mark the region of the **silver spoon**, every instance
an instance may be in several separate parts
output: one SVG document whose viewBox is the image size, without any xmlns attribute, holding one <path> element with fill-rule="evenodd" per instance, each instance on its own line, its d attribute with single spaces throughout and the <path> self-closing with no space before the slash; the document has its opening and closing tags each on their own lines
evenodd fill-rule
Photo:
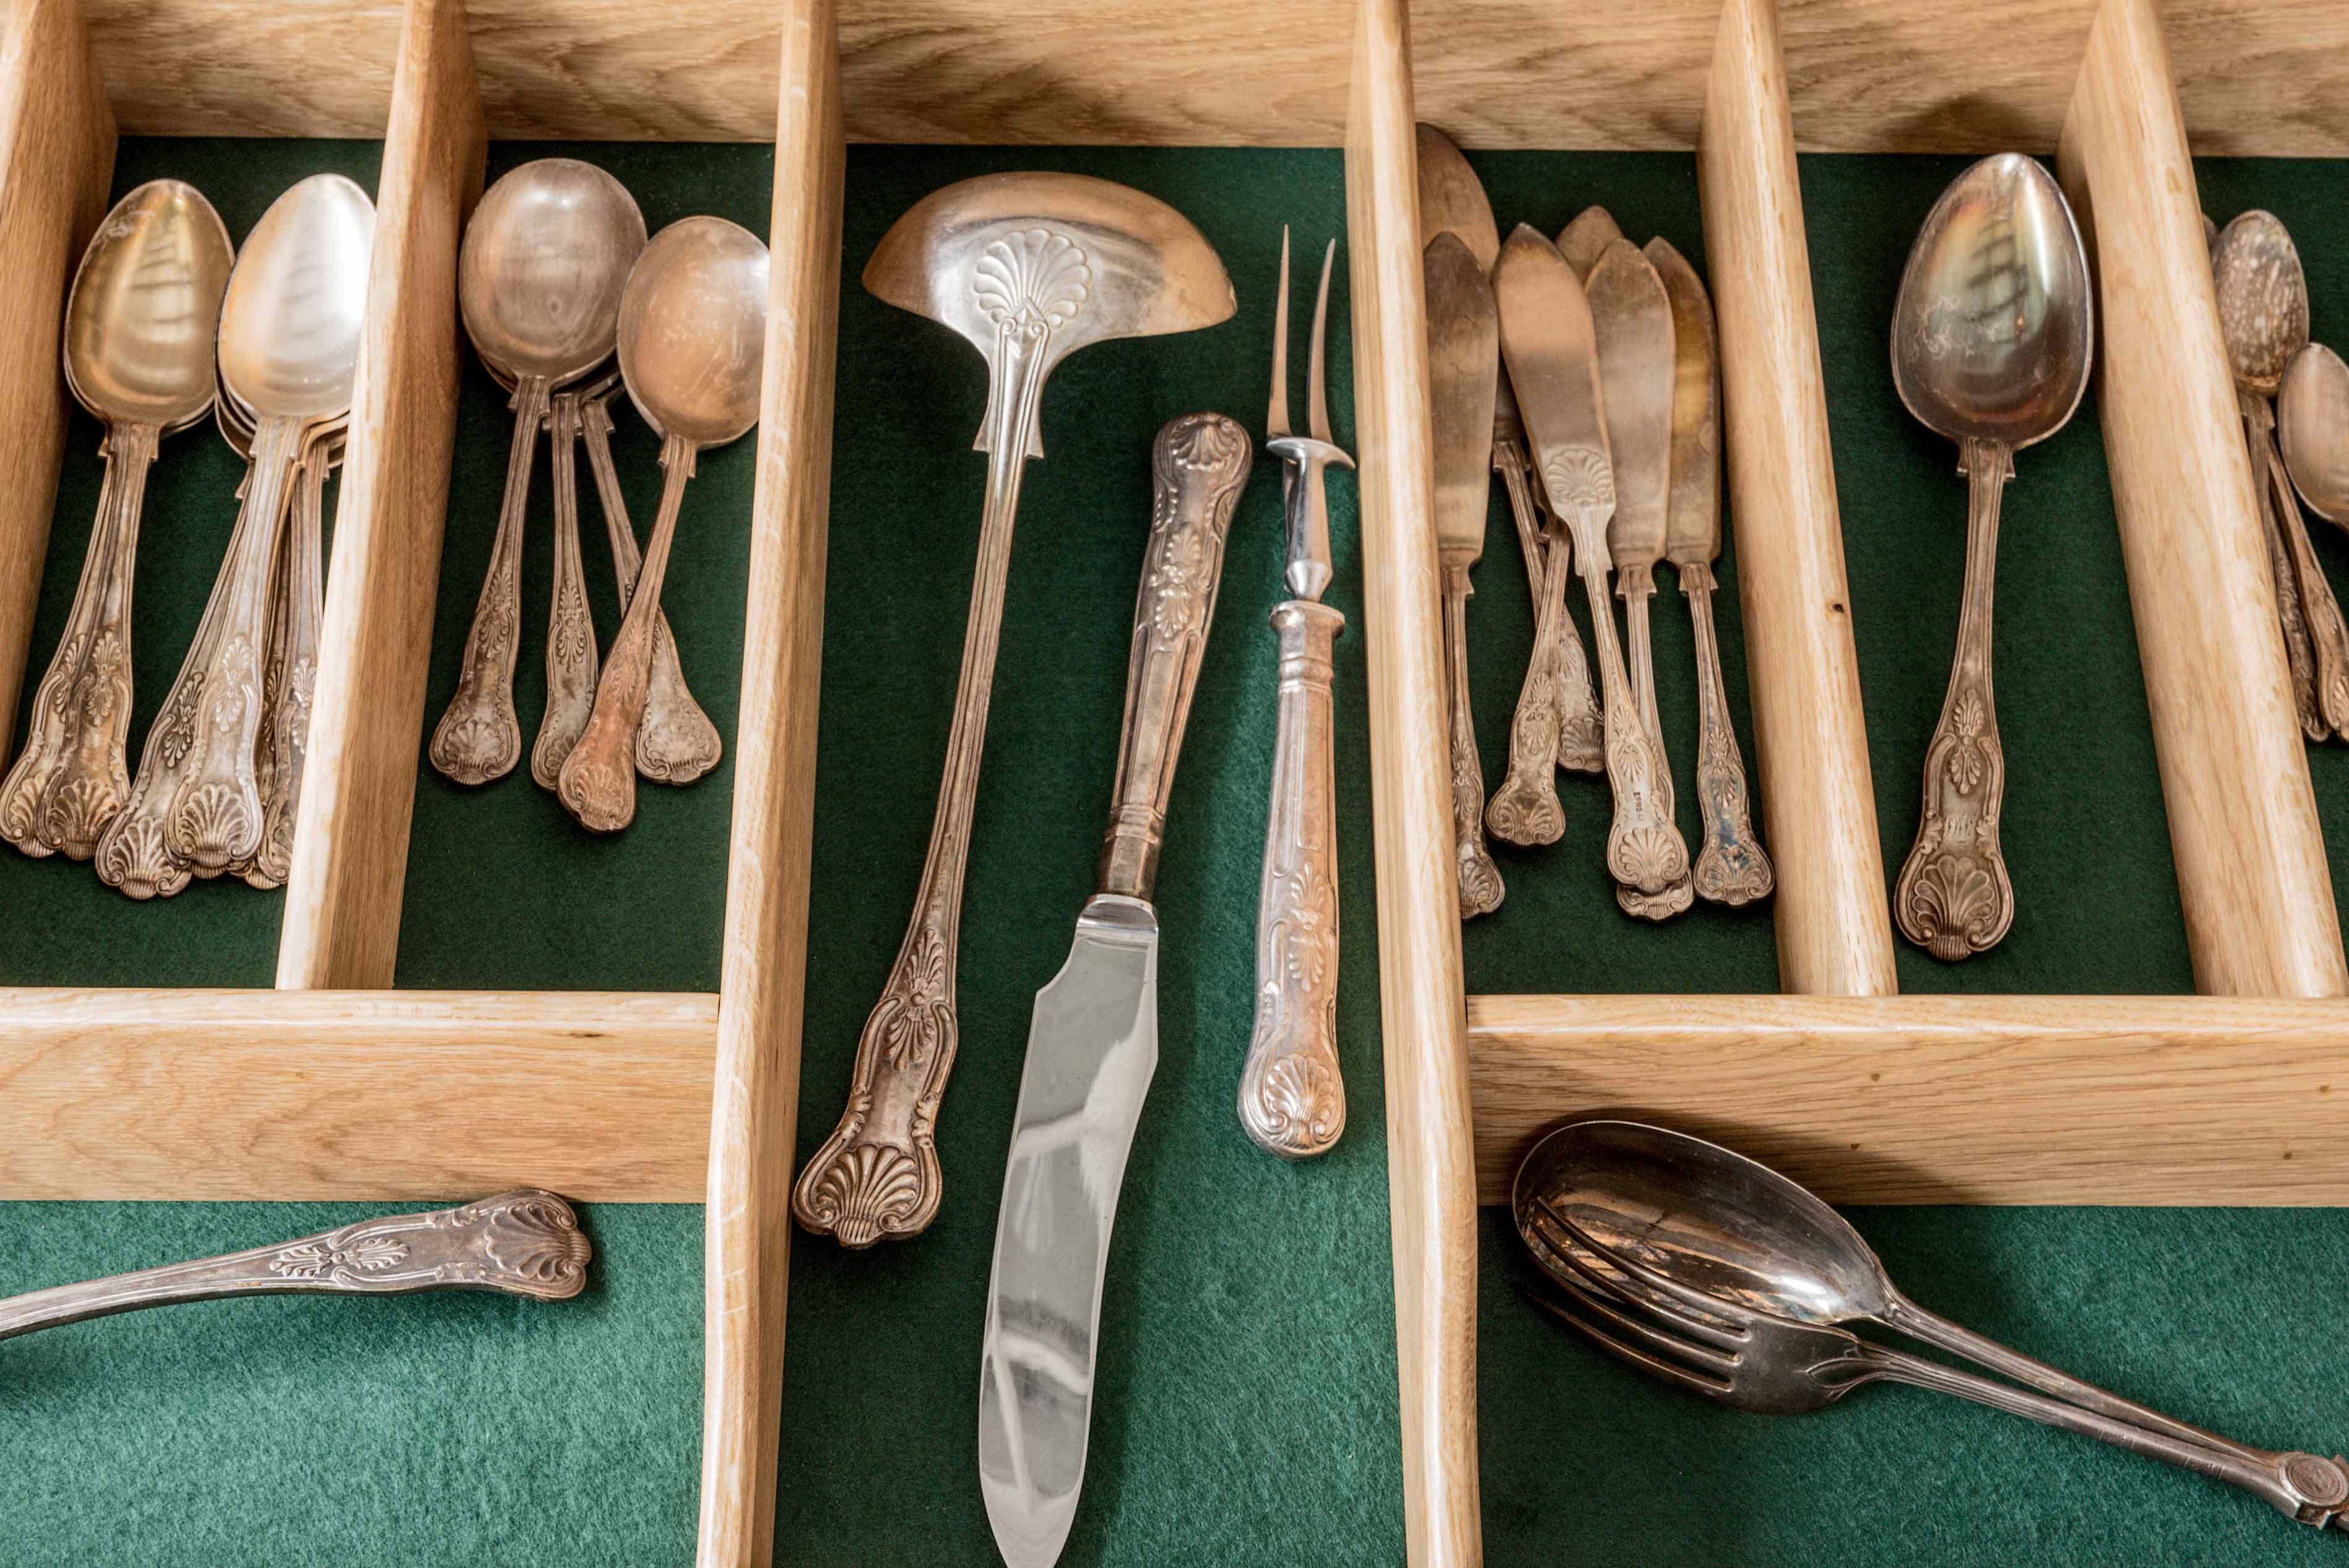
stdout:
<svg viewBox="0 0 2349 1568">
<path fill-rule="evenodd" d="M 2092 360 L 2093 303 L 2083 243 L 2059 187 L 2034 160 L 2010 152 L 1983 160 L 1962 172 L 1936 202 L 1911 249 L 1897 301 L 1890 351 L 1896 389 L 1914 418 L 1960 444 L 1960 472 L 1970 477 L 1970 499 L 1964 587 L 1951 680 L 1926 757 L 1920 833 L 1896 883 L 1893 912 L 1909 940 L 1948 962 L 1996 946 L 2012 924 L 2014 896 L 2000 845 L 2004 779 L 1992 678 L 1992 606 L 2000 503 L 2016 450 L 2051 436 L 2069 421 L 2085 389 Z"/>
<path fill-rule="evenodd" d="M 1602 1120 L 1569 1124 L 1541 1138 L 1520 1164 L 1512 1189 L 1513 1220 L 1537 1262 L 1588 1307 L 1592 1290 L 1640 1310 L 1575 1324 L 1620 1355 L 1632 1348 L 1610 1330 L 1669 1353 L 1668 1363 L 1642 1362 L 1651 1370 L 1741 1407 L 1782 1414 L 1822 1407 L 1860 1382 L 1887 1376 L 1955 1393 L 2233 1481 L 2314 1524 L 2328 1523 L 2349 1501 L 2349 1469 L 2314 1455 L 2253 1449 L 2089 1385 L 1928 1312 L 1899 1293 L 1857 1231 L 1814 1194 L 1767 1168 L 1704 1140 L 1643 1124 Z M 2048 1400 L 1871 1344 L 1835 1326 L 1871 1322 L 1971 1360 L 2052 1397 Z M 1673 1336 L 1675 1345 L 1645 1336 L 1650 1327 Z M 1701 1382 L 1676 1375 L 1693 1366 L 1707 1374 Z"/>
<path fill-rule="evenodd" d="M 535 448 L 554 390 L 589 373 L 611 356 L 623 286 L 646 244 L 646 224 L 633 198 L 615 178 L 590 163 L 558 158 L 534 161 L 508 172 L 485 192 L 466 230 L 459 260 L 459 298 L 467 331 L 484 363 L 512 390 L 513 435 L 497 531 L 474 618 L 461 655 L 457 690 L 435 730 L 429 753 L 435 767 L 458 783 L 478 785 L 506 774 L 521 756 L 521 732 L 512 696 L 518 648 L 523 528 Z M 585 723 L 595 685 L 594 638 L 574 530 L 555 541 L 555 584 L 547 653 L 547 705 L 533 762 L 533 776 L 546 787 Z"/>
<path fill-rule="evenodd" d="M 2324 344 L 2309 343 L 2295 353 L 2287 367 L 2277 400 L 2278 431 L 2286 469 L 2297 492 L 2312 512 L 2349 531 L 2349 365 Z"/>
<path fill-rule="evenodd" d="M 254 758 L 264 711 L 261 689 L 272 572 L 298 460 L 319 427 L 347 419 L 363 327 L 376 212 L 367 193 L 346 177 L 326 173 L 299 182 L 270 206 L 245 243 L 229 279 L 220 313 L 218 351 L 220 381 L 255 415 L 252 463 L 226 558 L 184 662 L 147 738 L 129 800 L 100 840 L 96 857 L 100 879 L 136 898 L 175 894 L 195 875 L 215 876 L 251 857 L 260 843 L 264 807 Z"/>
<path fill-rule="evenodd" d="M 660 597 L 683 494 L 699 451 L 739 440 L 759 419 L 769 290 L 769 254 L 765 245 L 741 227 L 715 217 L 693 217 L 670 224 L 647 245 L 629 276 L 618 315 L 619 364 L 633 403 L 663 441 L 664 487 L 650 546 L 596 690 L 590 719 L 560 769 L 557 794 L 577 820 L 595 831 L 618 831 L 634 819 L 636 739 L 645 710 Z"/>
<path fill-rule="evenodd" d="M 108 215 L 82 256 L 66 307 L 64 368 L 68 388 L 108 429 L 101 444 L 107 470 L 79 585 L 57 649 L 35 692 L 26 747 L 0 785 L 0 835 L 29 856 L 87 859 L 130 791 L 126 739 L 132 709 L 131 607 L 137 541 L 146 478 L 162 435 L 200 421 L 215 400 L 214 332 L 233 254 L 224 225 L 204 197 L 189 184 L 163 179 L 133 189 Z"/>
<path fill-rule="evenodd" d="M 2323 730 L 2349 734 L 2349 627 L 2318 562 L 2276 444 L 2274 399 L 2291 357 L 2308 341 L 2308 299 L 2304 275 L 2289 234 L 2271 214 L 2255 210 L 2240 214 L 2222 230 L 2212 263 L 2221 328 L 2234 375 L 2257 495 L 2288 556 L 2313 656 L 2313 714 L 2323 730 L 2312 728 L 2304 712 L 2303 730 L 2319 739 Z"/>
</svg>

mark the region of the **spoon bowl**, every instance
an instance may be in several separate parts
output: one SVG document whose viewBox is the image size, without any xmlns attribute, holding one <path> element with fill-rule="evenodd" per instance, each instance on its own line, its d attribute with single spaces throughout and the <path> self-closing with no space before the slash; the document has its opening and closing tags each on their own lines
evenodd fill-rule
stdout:
<svg viewBox="0 0 2349 1568">
<path fill-rule="evenodd" d="M 2043 440 L 2065 425 L 2086 389 L 2092 360 L 2093 302 L 2085 250 L 2071 212 L 2054 181 L 2035 160 L 2010 152 L 1979 161 L 1954 182 L 1932 208 L 1914 244 L 1899 286 L 1892 337 L 1892 368 L 1899 396 L 1917 420 L 1952 441 L 1992 440 L 2014 450 Z"/>
<path fill-rule="evenodd" d="M 273 203 L 248 238 L 227 286 L 220 314 L 219 355 L 221 380 L 259 421 L 275 418 L 314 421 L 345 413 L 349 409 L 363 326 L 376 216 L 372 202 L 357 183 L 339 174 L 321 174 L 301 181 Z"/>
<path fill-rule="evenodd" d="M 2309 301 L 2304 272 L 2288 231 L 2271 213 L 2255 210 L 2240 214 L 2223 228 L 2212 254 L 2213 275 L 2224 340 L 2238 385 L 2260 396 L 2274 398 L 2291 358 L 2309 340 Z"/>
<path fill-rule="evenodd" d="M 616 178 L 594 164 L 554 157 L 525 163 L 502 177 L 485 192 L 465 231 L 459 261 L 460 302 L 467 331 L 481 358 L 506 381 L 534 376 L 558 386 L 585 374 L 612 355 L 623 289 L 647 241 L 646 224 L 636 201 Z"/>
<path fill-rule="evenodd" d="M 617 318 L 617 348 L 623 376 L 632 401 L 656 431 L 698 447 L 728 444 L 758 421 L 769 293 L 769 256 L 765 245 L 740 226 L 715 217 L 693 217 L 667 226 L 645 248 L 628 279 Z"/>
<path fill-rule="evenodd" d="M 67 301 L 64 331 L 66 378 L 77 399 L 103 422 L 149 424 L 169 432 L 194 424 L 212 408 L 215 386 L 215 337 L 234 254 L 225 227 L 209 202 L 191 186 L 175 180 L 158 180 L 135 188 L 110 212 L 85 253 Z"/>
<path fill-rule="evenodd" d="M 2349 365 L 2324 345 L 2309 343 L 2293 355 L 2284 373 L 2278 400 L 2278 429 L 2283 459 L 2295 489 L 2312 511 L 2339 525 L 2349 526 Z"/>
</svg>

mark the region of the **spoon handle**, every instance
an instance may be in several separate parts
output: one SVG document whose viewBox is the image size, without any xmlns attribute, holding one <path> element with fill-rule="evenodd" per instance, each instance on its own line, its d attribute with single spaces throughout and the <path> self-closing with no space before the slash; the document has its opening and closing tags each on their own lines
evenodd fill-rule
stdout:
<svg viewBox="0 0 2349 1568">
<path fill-rule="evenodd" d="M 1630 679 L 1637 709 L 1649 735 L 1658 766 L 1658 809 L 1666 820 L 1676 821 L 1676 790 L 1670 766 L 1656 702 L 1650 615 L 1654 587 L 1652 564 L 1637 563 L 1623 566 L 1617 571 L 1617 593 L 1624 600 Z M 1658 922 L 1686 911 L 1692 904 L 1692 878 L 1687 868 L 1660 893 L 1650 895 L 1619 884 L 1616 889 L 1619 907 L 1633 917 Z"/>
<path fill-rule="evenodd" d="M 655 622 L 686 485 L 694 472 L 698 448 L 685 438 L 672 435 L 665 441 L 660 460 L 665 472 L 664 488 L 647 555 L 600 680 L 588 722 L 558 773 L 558 795 L 575 818 L 593 831 L 617 832 L 632 823 L 636 802 L 634 757 L 636 735 L 646 708 Z"/>
<path fill-rule="evenodd" d="M 2296 719 L 2303 736 L 2310 742 L 2323 742 L 2331 732 L 2319 710 L 2314 672 L 2314 655 L 2302 607 L 2297 573 L 2282 536 L 2282 525 L 2276 515 L 2248 421 L 2244 431 L 2253 467 L 2255 501 L 2271 571 Z"/>
<path fill-rule="evenodd" d="M 453 781 L 472 786 L 485 784 L 510 773 L 521 755 L 521 733 L 513 701 L 512 684 L 518 652 L 521 559 L 527 500 L 539 431 L 549 410 L 550 389 L 543 377 L 527 376 L 518 379 L 511 401 L 514 422 L 504 490 L 489 565 L 460 659 L 458 687 L 432 737 L 428 754 L 436 768 Z"/>
<path fill-rule="evenodd" d="M 2325 726 L 2336 733 L 2349 734 L 2349 625 L 2344 625 L 2342 610 L 2316 557 L 2297 498 L 2275 441 L 2272 406 L 2265 397 L 2245 393 L 2246 412 L 2251 423 L 2255 476 L 2268 489 L 2296 580 L 2313 655 L 2313 681 L 2318 712 Z"/>
<path fill-rule="evenodd" d="M 664 610 L 655 620 L 653 652 L 645 714 L 637 732 L 635 762 L 640 776 L 678 786 L 689 784 L 715 768 L 723 753 L 718 730 L 695 700 L 686 683 L 674 639 Z M 631 600 L 642 564 L 608 441 L 613 429 L 607 396 L 590 400 L 582 410 L 582 429 L 604 515 L 623 607 Z"/>
<path fill-rule="evenodd" d="M 1578 520 L 1582 575 L 1599 660 L 1604 703 L 1604 743 L 1613 805 L 1607 851 L 1608 870 L 1619 883 L 1651 897 L 1664 893 L 1688 873 L 1688 850 L 1671 813 L 1669 794 L 1658 792 L 1665 772 L 1661 753 L 1638 710 L 1609 603 L 1604 554 L 1599 547 L 1604 515 L 1594 509 Z M 1563 576 L 1564 562 L 1554 560 L 1553 573 Z"/>
<path fill-rule="evenodd" d="M 1488 850 L 1484 833 L 1484 784 L 1472 711 L 1466 663 L 1465 611 L 1473 591 L 1465 566 L 1447 563 L 1443 567 L 1444 649 L 1449 696 L 1450 751 L 1459 912 L 1464 920 L 1497 909 L 1505 895 L 1504 883 Z"/>
<path fill-rule="evenodd" d="M 552 398 L 548 421 L 553 493 L 554 586 L 545 652 L 546 701 L 532 755 L 532 778 L 550 791 L 557 787 L 561 767 L 587 723 L 597 688 L 598 657 L 595 628 L 587 599 L 581 553 L 574 457 L 583 421 L 578 395 L 568 391 Z"/>
<path fill-rule="evenodd" d="M 1961 442 L 1961 469 L 1969 477 L 1968 543 L 1960 623 L 1949 688 L 1925 760 L 1920 832 L 1895 886 L 1894 912 L 1907 939 L 1945 961 L 1955 961 L 1995 946 L 2005 936 L 2013 917 L 2013 896 L 1999 838 L 2003 791 L 2003 759 L 1997 729 L 1992 670 L 1992 613 L 1999 510 L 2003 486 L 2013 473 L 2011 449 L 2002 442 L 1970 438 Z"/>
<path fill-rule="evenodd" d="M 1560 722 L 1557 767 L 1595 775 L 1604 771 L 1603 722 L 1588 657 L 1570 614 L 1561 617 L 1553 628 L 1557 662 Z M 1493 465 L 1502 477 L 1515 519 L 1536 615 L 1539 615 L 1543 585 L 1547 569 L 1568 570 L 1571 545 L 1563 529 L 1546 530 L 1538 491 L 1530 482 L 1526 455 L 1521 443 L 1512 437 L 1495 440 Z"/>
<path fill-rule="evenodd" d="M 1695 892 L 1707 900 L 1735 908 L 1768 896 L 1774 886 L 1774 867 L 1757 836 L 1751 818 L 1747 780 L 1726 697 L 1713 607 L 1713 578 L 1709 563 L 1693 560 L 1676 568 L 1680 586 L 1691 609 L 1697 659 L 1700 703 L 1700 746 L 1696 772 L 1698 798 L 1703 825 L 1703 842 L 1693 870 Z"/>
<path fill-rule="evenodd" d="M 0 1298 L 0 1339 L 140 1309 L 257 1294 L 392 1295 L 446 1289 L 488 1291 L 546 1301 L 568 1299 L 582 1291 L 592 1248 L 569 1204 L 550 1191 L 520 1189 L 453 1209 L 364 1220 L 279 1244 Z"/>
<path fill-rule="evenodd" d="M 1512 721 L 1508 773 L 1485 810 L 1485 825 L 1494 836 L 1512 844 L 1530 846 L 1555 843 L 1563 834 L 1566 821 L 1555 784 L 1559 743 L 1559 709 L 1557 688 L 1554 626 L 1565 614 L 1565 571 L 1547 571 L 1537 608 L 1532 649 Z"/>
<path fill-rule="evenodd" d="M 282 647 L 276 651 L 275 691 L 270 703 L 267 736 L 268 774 L 260 844 L 250 864 L 239 869 L 249 885 L 265 889 L 282 887 L 288 877 L 306 755 L 307 732 L 316 679 L 319 633 L 323 609 L 322 556 L 323 490 L 330 465 L 326 444 L 317 442 L 307 451 L 297 483 L 284 555 L 285 583 L 277 597 L 276 612 L 284 623 Z"/>
<path fill-rule="evenodd" d="M 146 478 L 156 453 L 160 430 L 146 423 L 111 425 L 102 446 L 106 472 L 84 566 L 62 640 L 34 695 L 26 747 L 0 785 L 0 835 L 27 855 L 41 858 L 59 850 L 74 860 L 88 860 L 101 834 L 130 793 L 126 741 L 132 709 L 131 605 L 137 538 Z"/>
</svg>

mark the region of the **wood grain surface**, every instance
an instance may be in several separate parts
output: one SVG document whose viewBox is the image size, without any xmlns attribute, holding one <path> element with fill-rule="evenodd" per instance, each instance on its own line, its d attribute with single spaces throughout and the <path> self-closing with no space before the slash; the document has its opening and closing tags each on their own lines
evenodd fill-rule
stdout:
<svg viewBox="0 0 2349 1568">
<path fill-rule="evenodd" d="M 1727 475 L 1752 704 L 1764 843 L 1777 867 L 1774 916 L 1782 990 L 1867 996 L 1897 991 L 1886 880 L 1878 839 L 1805 228 L 1775 0 L 1727 0 L 1723 12 L 1698 152 L 1699 181 L 1721 351 Z"/>
<path fill-rule="evenodd" d="M 1455 860 L 1453 854 L 1446 688 L 1443 680 L 1424 296 L 1420 264 L 1410 23 L 1405 0 L 1361 0 L 1354 36 L 1353 106 L 1345 156 L 1350 295 L 1368 678 L 1387 1145 L 1407 1550 L 1413 1568 L 1466 1568 L 1482 1561 L 1475 1411 L 1476 1239 Z"/>
<path fill-rule="evenodd" d="M 772 1559 L 795 1132 L 804 995 L 845 163 L 833 0 L 787 0 L 774 13 L 782 25 L 771 237 L 771 270 L 752 535 L 707 1193 L 704 1432 L 698 1554 L 700 1568 L 766 1568 Z"/>
<path fill-rule="evenodd" d="M 1504 1203 L 1514 1165 L 1536 1133 L 1558 1120 L 1616 1114 L 1697 1133 L 1773 1164 L 1837 1202 L 2329 1205 L 2349 1204 L 2349 1005 L 2337 1001 L 2212 998 L 1487 996 L 1469 999 L 1480 1197 Z"/>
<path fill-rule="evenodd" d="M 7 477 L 0 492 L 0 749 L 7 744 L 25 679 L 67 422 L 67 394 L 60 366 L 63 308 L 71 273 L 106 209 L 115 153 L 114 121 L 87 49 L 78 0 L 10 0 L 0 50 L 0 473 Z"/>
<path fill-rule="evenodd" d="M 1341 0 L 1195 0 L 1182 7 L 1056 0 L 872 0 L 841 19 L 846 134 L 856 141 L 1333 145 L 1343 136 L 1350 13 Z M 1785 82 L 1805 150 L 1966 151 L 2052 149 L 2086 40 L 2095 0 L 1787 0 Z M 1470 147 L 1689 148 L 1696 138 L 1720 0 L 1655 0 L 1636 8 L 1539 0 L 1418 0 L 1418 111 Z M 472 28 L 492 135 L 761 140 L 771 132 L 781 10 L 765 0 L 703 0 L 685 13 L 642 0 L 476 0 Z M 387 122 L 401 8 L 397 0 L 321 6 L 300 0 L 90 0 L 95 46 L 125 130 L 140 133 L 375 136 Z M 2188 125 L 2200 151 L 2271 156 L 2349 154 L 2349 78 L 2334 67 L 2349 40 L 2349 10 L 2327 0 L 2166 0 Z"/>
<path fill-rule="evenodd" d="M 461 0 L 409 0 L 382 168 L 366 319 L 326 584 L 318 676 L 280 944 L 277 983 L 284 988 L 388 987 L 393 980 L 454 435 L 459 364 L 455 263 L 463 223 L 482 189 L 486 144 Z"/>
<path fill-rule="evenodd" d="M 2333 996 L 2349 990 L 2349 973 L 2302 739 L 2294 721 L 2274 596 L 2195 195 L 2196 185 L 2171 83 L 2171 64 L 2151 0 L 2105 0 L 2066 126 L 2059 169 L 2097 263 L 2098 402 L 2197 990 L 2209 994 Z"/>
<path fill-rule="evenodd" d="M 692 994 L 0 990 L 0 1199 L 452 1200 L 533 1184 L 585 1201 L 697 1201 L 702 1193 L 716 999 Z"/>
</svg>

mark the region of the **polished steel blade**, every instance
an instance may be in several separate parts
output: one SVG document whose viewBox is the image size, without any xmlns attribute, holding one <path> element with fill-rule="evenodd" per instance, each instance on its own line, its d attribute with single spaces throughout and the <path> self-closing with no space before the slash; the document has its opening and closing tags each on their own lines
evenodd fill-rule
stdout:
<svg viewBox="0 0 2349 1568">
<path fill-rule="evenodd" d="M 1604 524 L 1614 505 L 1612 472 L 1590 307 L 1580 283 L 1555 245 L 1531 228 L 1521 225 L 1506 239 L 1494 275 L 1503 350 L 1537 473 L 1555 514 L 1573 530 L 1577 557 L 1604 560 Z"/>
<path fill-rule="evenodd" d="M 1481 556 L 1486 527 L 1492 472 L 1499 358 L 1498 313 L 1484 267 L 1456 235 L 1444 232 L 1430 241 L 1423 254 L 1434 462 L 1434 509 L 1439 551 L 1449 564 L 1473 565 Z"/>
<path fill-rule="evenodd" d="M 1720 383 L 1714 317 L 1705 286 L 1690 263 L 1667 241 L 1660 237 L 1650 240 L 1644 251 L 1664 285 L 1672 308 L 1675 359 L 1669 514 L 1665 554 L 1676 566 L 1711 562 L 1719 556 L 1722 539 L 1720 503 Z"/>
<path fill-rule="evenodd" d="M 1076 1512 L 1087 1451 L 1103 1274 L 1112 1222 L 1132 1139 L 1157 1059 L 1155 1001 L 1156 916 L 1145 901 L 1097 894 L 1081 913 L 1071 954 L 1058 976 L 1038 994 L 1021 1081 L 988 1288 L 979 1401 L 978 1451 L 983 1498 L 999 1550 L 1009 1568 L 1050 1568 L 1059 1558 Z"/>
<path fill-rule="evenodd" d="M 1617 240 L 1607 245 L 1584 283 L 1596 339 L 1616 501 L 1607 536 L 1614 567 L 1651 566 L 1663 557 L 1669 505 L 1675 386 L 1675 341 L 1671 301 L 1652 264 L 1628 240 Z"/>
</svg>

